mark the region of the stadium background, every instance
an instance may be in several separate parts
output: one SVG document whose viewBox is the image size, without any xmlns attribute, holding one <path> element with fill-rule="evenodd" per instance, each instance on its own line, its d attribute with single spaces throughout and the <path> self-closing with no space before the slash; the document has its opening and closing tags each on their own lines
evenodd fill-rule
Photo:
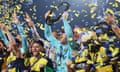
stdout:
<svg viewBox="0 0 120 72">
<path fill-rule="evenodd" d="M 27 12 L 31 17 L 38 30 L 40 35 L 44 38 L 44 32 L 43 34 L 44 29 L 44 25 L 45 21 L 44 16 L 45 12 L 46 12 L 52 8 L 57 7 L 55 6 L 62 2 L 66 2 L 70 3 L 69 16 L 69 22 L 73 29 L 76 26 L 78 26 L 90 28 L 95 25 L 100 21 L 103 21 L 104 19 L 103 17 L 106 11 L 108 11 L 115 14 L 116 18 L 117 18 L 116 21 L 118 23 L 120 23 L 120 0 L 0 0 L 0 22 L 2 22 L 7 25 L 9 29 L 12 33 L 14 35 L 16 35 L 17 32 L 16 27 L 13 23 L 12 25 L 12 14 L 15 10 L 17 12 L 19 20 L 20 20 L 22 25 L 23 25 L 25 29 L 24 31 L 26 34 L 27 37 L 28 35 L 30 39 L 31 35 L 30 30 L 27 24 L 24 19 L 24 13 Z M 60 31 L 62 28 L 62 22 L 59 22 L 59 23 L 52 26 L 53 30 L 56 30 Z M 62 8 L 58 8 L 56 12 L 56 15 L 61 12 L 62 12 L 63 9 L 61 9 L 65 7 L 63 6 Z"/>
</svg>

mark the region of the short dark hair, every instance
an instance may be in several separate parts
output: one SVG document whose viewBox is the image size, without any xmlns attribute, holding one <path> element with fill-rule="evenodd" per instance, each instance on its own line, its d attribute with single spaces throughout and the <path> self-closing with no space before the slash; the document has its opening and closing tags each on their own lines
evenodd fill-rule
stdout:
<svg viewBox="0 0 120 72">
<path fill-rule="evenodd" d="M 15 38 L 16 45 L 19 47 L 20 46 L 22 42 L 20 41 L 18 40 L 20 39 Z"/>
<path fill-rule="evenodd" d="M 35 43 L 37 43 L 43 47 L 44 47 L 44 45 L 43 41 L 39 40 L 41 39 L 36 39 L 32 42 Z"/>
<path fill-rule="evenodd" d="M 42 46 L 41 50 L 39 50 L 43 53 L 46 53 L 46 49 L 45 51 L 43 40 L 42 42 L 40 39 L 36 39 L 34 40 L 32 46 L 34 43 L 38 43 L 41 47 Z"/>
</svg>

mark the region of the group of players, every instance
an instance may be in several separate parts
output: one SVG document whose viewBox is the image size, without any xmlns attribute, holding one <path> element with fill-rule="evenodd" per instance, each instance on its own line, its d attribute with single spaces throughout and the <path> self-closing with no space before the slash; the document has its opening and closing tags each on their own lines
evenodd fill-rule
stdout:
<svg viewBox="0 0 120 72">
<path fill-rule="evenodd" d="M 2 23 L 0 23 L 0 71 L 3 72 L 119 72 L 120 70 L 119 66 L 120 46 L 120 31 L 119 24 L 115 24 L 115 19 L 114 15 L 110 13 L 106 13 L 104 17 L 105 21 L 99 23 L 95 26 L 94 26 L 90 29 L 79 27 L 75 27 L 72 31 L 72 29 L 67 19 L 69 15 L 68 12 L 64 12 L 61 17 L 59 21 L 63 21 L 64 31 L 59 32 L 55 31 L 52 31 L 52 25 L 47 24 L 45 21 L 44 28 L 45 26 L 44 35 L 46 39 L 46 40 L 43 39 L 38 32 L 32 20 L 28 14 L 27 12 L 25 15 L 25 20 L 30 28 L 32 39 L 29 39 L 25 36 L 24 29 L 20 23 L 17 17 L 17 13 L 13 13 L 13 24 L 16 25 L 18 32 L 16 36 L 13 36 L 9 31 L 6 25 Z M 49 10 L 45 15 L 45 20 L 48 16 L 52 16 Z"/>
</svg>

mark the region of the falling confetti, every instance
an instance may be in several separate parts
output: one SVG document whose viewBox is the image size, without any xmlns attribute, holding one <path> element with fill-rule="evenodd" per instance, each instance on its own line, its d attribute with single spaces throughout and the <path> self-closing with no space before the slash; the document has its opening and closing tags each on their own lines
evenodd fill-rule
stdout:
<svg viewBox="0 0 120 72">
<path fill-rule="evenodd" d="M 70 1 L 66 0 L 10 0 L 12 1 L 4 0 L 0 0 L 1 5 L 0 6 L 0 22 L 2 22 L 7 25 L 9 29 L 13 29 L 13 26 L 11 25 L 12 21 L 12 14 L 14 11 L 15 10 L 21 17 L 20 16 L 20 21 L 25 22 L 21 25 L 28 28 L 25 28 L 25 33 L 28 34 L 29 30 L 29 28 L 28 27 L 24 25 L 26 23 L 23 17 L 24 17 L 24 13 L 27 12 L 29 13 L 36 26 L 38 30 L 38 31 L 43 32 L 44 28 L 44 25 L 45 21 L 44 16 L 45 12 L 46 12 L 52 8 L 56 8 L 57 10 L 57 5 L 61 2 L 65 1 L 70 3 L 70 9 L 68 10 L 69 14 L 69 23 L 73 26 L 79 24 L 82 26 L 86 26 L 86 27 L 95 25 L 96 24 L 100 21 L 102 21 L 104 20 L 103 16 L 106 14 L 104 13 L 108 11 L 114 14 L 117 18 L 116 23 L 120 23 L 120 11 L 119 13 L 120 9 L 120 0 L 80 0 L 82 1 L 76 0 L 68 0 Z M 55 25 L 56 30 L 57 28 L 61 26 L 60 25 L 59 23 Z M 16 30 L 12 30 L 12 31 L 15 35 Z M 5 1 L 7 2 L 2 2 Z"/>
<path fill-rule="evenodd" d="M 78 17 L 81 15 L 76 13 L 75 12 L 75 16 Z"/>
<path fill-rule="evenodd" d="M 114 11 L 112 9 L 108 8 L 107 7 L 106 12 L 110 12 L 110 13 L 114 14 Z"/>
<path fill-rule="evenodd" d="M 92 14 L 91 18 L 94 19 L 96 15 L 96 13 L 94 14 Z"/>
</svg>

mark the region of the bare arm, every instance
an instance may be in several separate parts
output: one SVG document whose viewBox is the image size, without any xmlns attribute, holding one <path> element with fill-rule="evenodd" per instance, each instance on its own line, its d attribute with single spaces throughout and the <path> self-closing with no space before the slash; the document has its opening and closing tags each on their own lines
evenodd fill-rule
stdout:
<svg viewBox="0 0 120 72">
<path fill-rule="evenodd" d="M 63 17 L 64 28 L 67 38 L 73 38 L 73 36 L 72 29 L 68 23 L 67 19 L 68 17 L 68 13 L 66 12 L 62 15 Z"/>
<path fill-rule="evenodd" d="M 115 16 L 114 15 L 110 15 L 108 12 L 104 17 L 106 22 L 112 29 L 112 30 L 119 39 L 120 39 L 120 29 L 115 23 Z"/>
<path fill-rule="evenodd" d="M 32 32 L 33 39 L 40 38 L 41 38 L 38 32 L 37 31 L 37 30 L 33 22 L 28 13 L 26 13 L 26 18 L 25 19 L 27 23 L 28 21 L 28 26 L 31 28 Z"/>
<path fill-rule="evenodd" d="M 5 25 L 1 23 L 0 24 L 0 37 L 4 42 L 7 47 L 9 41 L 8 40 L 6 36 L 4 31 L 4 27 Z"/>
<path fill-rule="evenodd" d="M 117 25 L 113 24 L 111 26 L 112 30 L 119 39 L 120 39 L 120 29 Z"/>
<path fill-rule="evenodd" d="M 31 28 L 32 34 L 33 39 L 39 39 L 44 42 L 45 46 L 47 42 L 48 45 L 48 42 L 41 37 L 38 32 L 32 20 L 28 14 L 27 12 L 26 14 L 26 18 L 25 19 L 28 23 L 29 27 Z"/>
<path fill-rule="evenodd" d="M 19 21 L 15 12 L 13 16 L 13 21 L 17 26 L 17 28 L 19 32 L 20 36 L 22 40 L 22 47 L 20 48 L 20 52 L 23 54 L 27 52 L 28 50 L 28 43 L 26 37 L 25 37 L 23 28 L 19 23 Z"/>
<path fill-rule="evenodd" d="M 13 37 L 9 31 L 7 27 L 8 26 L 4 26 L 4 31 L 7 35 L 9 42 L 12 42 L 10 43 L 15 44 L 16 43 Z"/>
</svg>

